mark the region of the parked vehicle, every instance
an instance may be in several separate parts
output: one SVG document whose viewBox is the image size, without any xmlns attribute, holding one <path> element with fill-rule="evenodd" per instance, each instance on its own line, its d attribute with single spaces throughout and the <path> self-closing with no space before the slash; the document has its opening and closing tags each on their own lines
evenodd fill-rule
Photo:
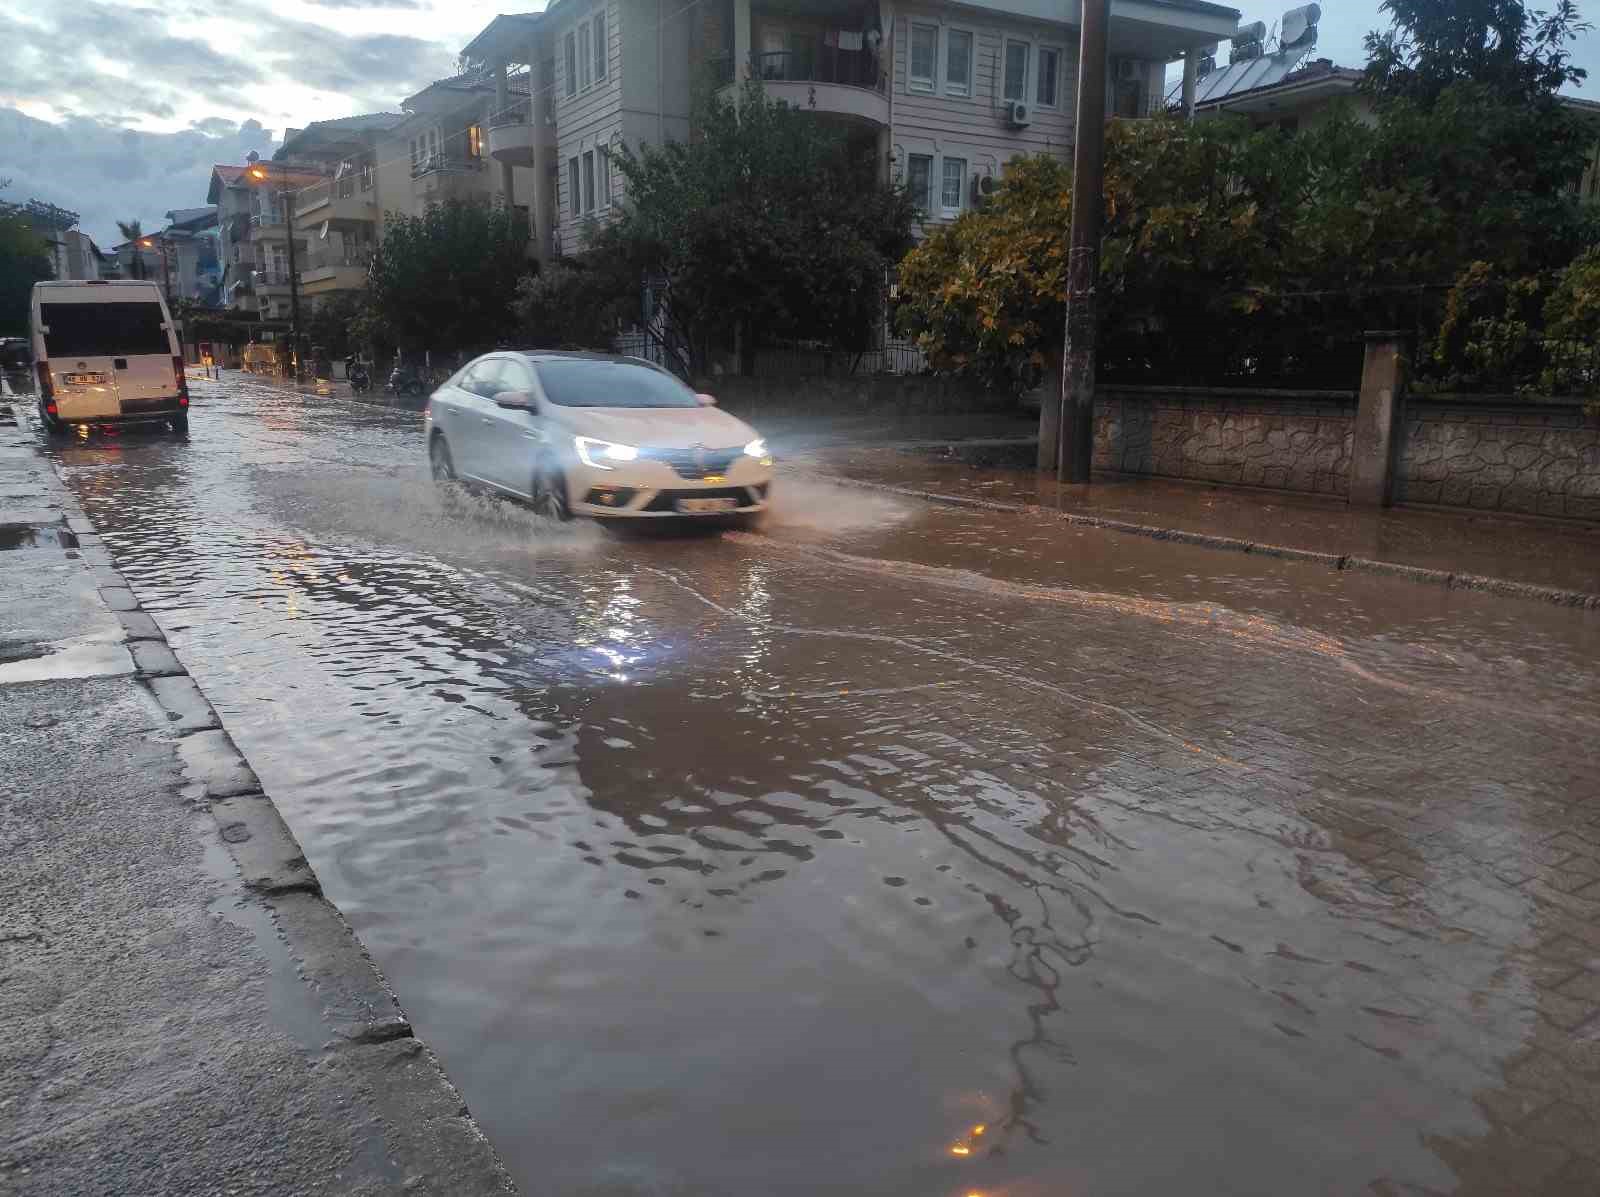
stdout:
<svg viewBox="0 0 1600 1197">
<path fill-rule="evenodd" d="M 33 286 L 31 305 L 31 337 L 41 419 L 51 434 L 63 434 L 73 425 L 165 422 L 177 433 L 187 432 L 189 400 L 184 363 L 175 328 L 158 285 L 149 281 L 82 280 L 41 282 Z"/>
<path fill-rule="evenodd" d="M 364 363 L 357 359 L 352 359 L 347 365 L 347 379 L 352 390 L 357 393 L 364 393 L 371 389 L 371 377 Z"/>
<path fill-rule="evenodd" d="M 521 498 L 552 519 L 566 519 L 576 514 L 607 517 L 668 518 L 759 515 L 769 504 L 773 460 L 763 439 L 739 419 L 716 408 L 711 396 L 696 394 L 666 370 L 644 360 L 603 355 L 531 351 L 489 353 L 470 362 L 432 393 L 424 424 L 432 475 L 440 483 L 462 480 Z"/>
<path fill-rule="evenodd" d="M 386 385 L 386 391 L 399 396 L 411 396 L 416 397 L 424 395 L 428 389 L 427 381 L 422 372 L 415 367 L 402 363 L 397 363 L 394 368 Z"/>
</svg>

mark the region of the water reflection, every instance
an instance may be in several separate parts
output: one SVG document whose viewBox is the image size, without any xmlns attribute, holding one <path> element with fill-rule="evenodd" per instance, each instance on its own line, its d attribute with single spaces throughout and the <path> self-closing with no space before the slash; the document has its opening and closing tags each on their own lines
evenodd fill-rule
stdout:
<svg viewBox="0 0 1600 1197">
<path fill-rule="evenodd" d="M 549 529 L 511 506 L 441 498 L 421 483 L 413 429 L 395 418 L 217 392 L 191 446 L 155 444 L 62 461 L 134 586 L 157 613 L 290 818 L 330 893 L 353 920 L 529 1192 L 971 1193 L 1297 1191 L 1309 1169 L 1330 1188 L 1449 1186 L 1483 1123 L 1472 1098 L 1495 1088 L 1541 1012 L 1559 1004 L 1530 980 L 1546 939 L 1577 932 L 1574 918 L 1535 896 L 1568 793 L 1594 773 L 1561 744 L 1596 716 L 1591 654 L 1547 623 L 1526 633 L 1555 677 L 1509 683 L 1536 701 L 1481 719 L 1483 661 L 1402 627 L 1394 644 L 1342 634 L 1332 613 L 1306 625 L 1205 591 L 1168 597 L 1047 575 L 1045 553 L 991 571 L 982 527 L 943 512 L 833 545 L 782 536 L 620 540 Z M 1470 886 L 1482 855 L 1531 867 L 1516 886 Z M 1467 639 L 1504 613 L 1453 608 L 1454 634 Z"/>
</svg>

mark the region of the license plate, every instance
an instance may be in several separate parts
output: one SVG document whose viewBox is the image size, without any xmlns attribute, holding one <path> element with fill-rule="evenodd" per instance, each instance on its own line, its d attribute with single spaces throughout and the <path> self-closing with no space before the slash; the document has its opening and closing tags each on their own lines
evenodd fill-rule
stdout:
<svg viewBox="0 0 1600 1197">
<path fill-rule="evenodd" d="M 108 381 L 108 376 L 102 373 L 65 373 L 64 382 L 69 385 L 105 385 Z"/>
<path fill-rule="evenodd" d="M 740 504 L 738 499 L 731 497 L 716 497 L 712 498 L 679 498 L 675 506 L 680 513 L 710 513 L 736 510 Z"/>
</svg>

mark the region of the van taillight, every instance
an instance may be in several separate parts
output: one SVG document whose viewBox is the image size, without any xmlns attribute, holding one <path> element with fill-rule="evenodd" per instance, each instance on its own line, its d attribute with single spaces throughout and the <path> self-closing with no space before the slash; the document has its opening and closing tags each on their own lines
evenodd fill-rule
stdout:
<svg viewBox="0 0 1600 1197">
<path fill-rule="evenodd" d="M 185 368 L 183 358 L 175 354 L 172 359 L 175 373 L 175 380 L 178 390 L 181 406 L 187 406 L 188 400 L 188 395 Z"/>
<path fill-rule="evenodd" d="M 48 402 L 53 402 L 53 386 L 47 361 L 39 360 L 35 366 L 40 396 Z"/>
</svg>

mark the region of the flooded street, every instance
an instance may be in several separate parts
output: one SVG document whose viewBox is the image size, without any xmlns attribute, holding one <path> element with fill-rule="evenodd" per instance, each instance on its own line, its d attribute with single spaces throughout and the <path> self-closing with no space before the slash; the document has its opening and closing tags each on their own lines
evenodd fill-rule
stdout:
<svg viewBox="0 0 1600 1197">
<path fill-rule="evenodd" d="M 766 531 L 671 536 L 552 527 L 508 502 L 440 494 L 426 478 L 420 416 L 287 392 L 233 377 L 196 383 L 191 439 L 126 433 L 51 448 L 122 571 L 213 703 L 343 909 L 528 1195 L 861 1194 L 928 1197 L 1232 1193 L 1592 1193 L 1600 1182 L 1600 614 L 896 499 L 807 480 L 778 432 L 778 507 Z"/>
</svg>

